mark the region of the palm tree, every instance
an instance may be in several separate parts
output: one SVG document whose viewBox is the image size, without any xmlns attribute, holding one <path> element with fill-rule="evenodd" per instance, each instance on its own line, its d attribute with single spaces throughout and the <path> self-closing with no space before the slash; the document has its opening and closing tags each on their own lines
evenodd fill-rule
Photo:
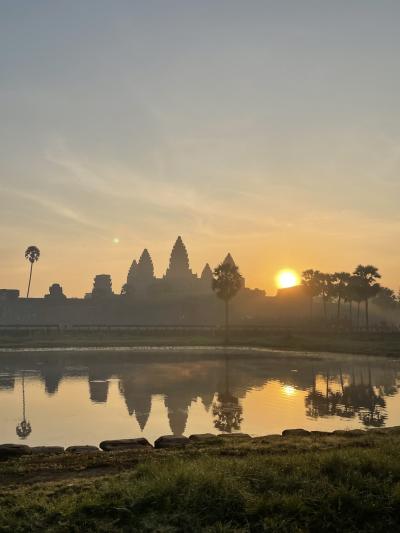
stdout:
<svg viewBox="0 0 400 533">
<path fill-rule="evenodd" d="M 397 305 L 396 297 L 395 292 L 391 289 L 385 287 L 381 287 L 378 292 L 375 299 L 373 301 L 374 304 L 384 310 L 391 310 L 396 309 Z"/>
<path fill-rule="evenodd" d="M 360 305 L 363 300 L 362 288 L 362 284 L 359 277 L 354 275 L 351 275 L 347 286 L 345 292 L 346 293 L 345 298 L 348 303 L 349 301 L 350 309 L 350 320 L 353 324 L 352 315 L 352 302 L 357 302 L 357 327 L 359 326 L 360 320 Z"/>
<path fill-rule="evenodd" d="M 32 245 L 27 248 L 25 252 L 25 257 L 30 263 L 30 271 L 28 287 L 27 292 L 27 296 L 25 297 L 29 298 L 29 294 L 30 290 L 32 274 L 33 264 L 39 260 L 40 255 L 40 251 L 37 247 Z"/>
<path fill-rule="evenodd" d="M 323 304 L 324 316 L 326 322 L 327 319 L 327 303 L 331 300 L 334 295 L 333 278 L 332 274 L 326 273 L 319 273 L 319 281 L 321 289 L 321 293 Z"/>
<path fill-rule="evenodd" d="M 314 297 L 320 296 L 321 292 L 320 273 L 318 270 L 309 269 L 302 272 L 302 284 L 306 292 L 310 299 L 310 320 L 312 320 L 313 314 L 313 305 Z"/>
<path fill-rule="evenodd" d="M 225 304 L 225 342 L 228 343 L 229 339 L 229 301 L 235 296 L 242 286 L 243 280 L 237 266 L 228 262 L 223 262 L 214 269 L 213 273 L 212 288 L 218 298 L 222 299 Z"/>
<path fill-rule="evenodd" d="M 349 284 L 351 276 L 348 272 L 337 272 L 332 275 L 332 279 L 334 295 L 337 297 L 337 323 L 340 319 L 341 309 L 341 305 L 342 301 L 346 299 L 347 295 L 347 288 Z"/>
<path fill-rule="evenodd" d="M 379 293 L 380 287 L 379 283 L 376 282 L 377 279 L 382 278 L 377 268 L 371 265 L 358 265 L 354 272 L 354 276 L 358 278 L 359 282 L 360 290 L 362 298 L 365 303 L 365 320 L 367 331 L 369 328 L 369 299 L 376 296 Z"/>
</svg>

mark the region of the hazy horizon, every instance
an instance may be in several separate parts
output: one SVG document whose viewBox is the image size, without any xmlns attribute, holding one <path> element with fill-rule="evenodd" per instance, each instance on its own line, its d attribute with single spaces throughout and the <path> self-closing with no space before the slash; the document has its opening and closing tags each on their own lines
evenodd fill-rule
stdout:
<svg viewBox="0 0 400 533">
<path fill-rule="evenodd" d="M 151 254 L 157 276 L 164 274 L 174 240 L 181 234 L 188 249 L 192 270 L 199 274 L 207 261 L 214 267 L 230 251 L 250 286 L 276 293 L 274 277 L 281 268 L 351 271 L 360 263 L 377 265 L 382 273 L 382 284 L 398 291 L 399 281 L 400 126 L 398 104 L 400 77 L 398 65 L 400 3 L 388 0 L 321 3 L 315 0 L 270 2 L 204 1 L 141 2 L 89 0 L 84 2 L 39 0 L 35 2 L 0 0 L 2 15 L 0 21 L 0 133 L 1 137 L 0 202 L 0 288 L 26 289 L 28 269 L 23 253 L 28 245 L 38 245 L 42 256 L 35 267 L 31 296 L 42 296 L 53 282 L 59 282 L 68 296 L 81 296 L 90 290 L 95 274 L 111 273 L 115 292 L 119 292 L 133 259 L 147 246 Z"/>
</svg>

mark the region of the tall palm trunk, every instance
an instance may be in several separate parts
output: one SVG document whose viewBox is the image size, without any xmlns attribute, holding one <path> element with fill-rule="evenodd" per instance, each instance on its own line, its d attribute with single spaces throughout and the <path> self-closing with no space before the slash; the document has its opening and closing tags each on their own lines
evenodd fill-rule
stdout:
<svg viewBox="0 0 400 533">
<path fill-rule="evenodd" d="M 369 302 L 368 298 L 366 298 L 365 303 L 365 316 L 366 326 L 367 332 L 369 329 Z"/>
<path fill-rule="evenodd" d="M 357 327 L 359 327 L 360 323 L 360 306 L 361 302 L 359 301 L 358 300 L 357 307 Z"/>
<path fill-rule="evenodd" d="M 32 273 L 33 268 L 33 264 L 31 261 L 30 266 L 30 272 L 28 285 L 27 292 L 27 296 L 25 297 L 29 298 L 29 295 L 31 283 Z"/>
<path fill-rule="evenodd" d="M 340 319 L 341 307 L 341 297 L 339 294 L 338 299 L 337 316 L 337 321 L 338 323 Z"/>
<path fill-rule="evenodd" d="M 225 344 L 228 344 L 229 342 L 229 300 L 225 300 Z"/>
<path fill-rule="evenodd" d="M 323 308 L 325 321 L 327 321 L 327 314 L 326 299 L 327 298 L 323 297 Z"/>
<path fill-rule="evenodd" d="M 23 421 L 26 421 L 26 408 L 25 389 L 25 374 L 23 371 L 22 376 L 22 395 L 23 413 Z"/>
<path fill-rule="evenodd" d="M 309 308 L 310 312 L 310 321 L 314 320 L 313 319 L 313 298 L 311 295 L 310 300 L 310 310 Z"/>
</svg>

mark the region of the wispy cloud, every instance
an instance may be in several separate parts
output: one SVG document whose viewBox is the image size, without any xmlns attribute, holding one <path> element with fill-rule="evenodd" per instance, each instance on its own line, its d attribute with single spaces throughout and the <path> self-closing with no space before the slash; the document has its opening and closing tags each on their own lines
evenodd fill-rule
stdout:
<svg viewBox="0 0 400 533">
<path fill-rule="evenodd" d="M 5 187 L 0 187 L 2 192 L 27 201 L 32 202 L 63 219 L 74 222 L 74 223 L 94 229 L 99 230 L 103 229 L 102 225 L 99 224 L 78 212 L 63 204 L 53 198 L 43 195 L 39 195 L 31 192 Z"/>
</svg>

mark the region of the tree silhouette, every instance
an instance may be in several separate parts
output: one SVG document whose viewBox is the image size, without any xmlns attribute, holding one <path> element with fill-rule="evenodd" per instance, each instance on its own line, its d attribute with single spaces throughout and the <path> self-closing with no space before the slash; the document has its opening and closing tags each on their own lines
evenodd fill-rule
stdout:
<svg viewBox="0 0 400 533">
<path fill-rule="evenodd" d="M 358 276 L 352 275 L 347 286 L 345 291 L 346 293 L 345 299 L 349 302 L 350 306 L 350 319 L 353 323 L 352 316 L 352 302 L 357 302 L 357 326 L 359 326 L 360 320 L 360 305 L 363 300 L 363 291 L 362 287 L 363 283 Z"/>
<path fill-rule="evenodd" d="M 309 296 L 310 302 L 310 318 L 312 321 L 313 315 L 313 305 L 314 297 L 321 295 L 321 284 L 320 275 L 321 273 L 317 270 L 309 269 L 302 272 L 302 284 L 305 289 L 306 294 Z"/>
<path fill-rule="evenodd" d="M 339 322 L 341 313 L 341 305 L 342 301 L 346 300 L 347 296 L 347 290 L 351 277 L 350 273 L 344 272 L 337 272 L 332 275 L 332 279 L 331 279 L 333 286 L 332 290 L 334 295 L 337 299 L 337 322 Z"/>
<path fill-rule="evenodd" d="M 358 279 L 359 288 L 362 299 L 365 303 L 365 320 L 367 331 L 369 328 L 369 299 L 375 297 L 379 293 L 380 287 L 379 283 L 376 282 L 377 279 L 382 278 L 377 268 L 371 265 L 358 265 L 354 272 L 354 276 Z"/>
<path fill-rule="evenodd" d="M 327 319 L 327 303 L 332 300 L 335 294 L 334 285 L 333 283 L 334 279 L 332 274 L 326 273 L 322 273 L 318 272 L 317 279 L 319 279 L 319 283 L 320 287 L 323 304 L 324 316 L 326 322 Z"/>
<path fill-rule="evenodd" d="M 382 309 L 387 310 L 392 310 L 396 308 L 398 304 L 394 291 L 388 288 L 384 287 L 380 287 L 379 291 L 373 301 L 374 304 Z"/>
<path fill-rule="evenodd" d="M 40 251 L 37 247 L 32 245 L 27 248 L 25 252 L 25 257 L 30 263 L 30 270 L 28 286 L 27 291 L 27 296 L 25 297 L 29 298 L 29 294 L 30 290 L 32 276 L 33 264 L 39 260 L 40 255 Z"/>
<path fill-rule="evenodd" d="M 237 266 L 228 262 L 223 262 L 215 268 L 213 273 L 212 288 L 218 298 L 224 301 L 225 305 L 225 342 L 229 343 L 229 301 L 235 296 L 242 286 L 242 277 L 240 274 Z"/>
</svg>

